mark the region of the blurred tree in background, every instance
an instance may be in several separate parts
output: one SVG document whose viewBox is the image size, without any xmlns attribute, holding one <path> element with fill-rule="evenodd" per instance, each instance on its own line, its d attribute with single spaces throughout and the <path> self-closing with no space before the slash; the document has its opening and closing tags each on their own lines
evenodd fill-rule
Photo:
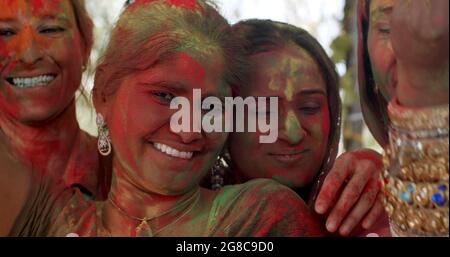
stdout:
<svg viewBox="0 0 450 257">
<path fill-rule="evenodd" d="M 343 146 L 345 150 L 352 150 L 361 148 L 363 145 L 363 139 L 362 135 L 363 131 L 363 119 L 359 99 L 359 90 L 357 80 L 356 44 L 352 43 L 357 41 L 356 8 L 357 1 L 353 0 L 346 0 L 343 11 L 344 15 L 341 22 L 342 28 L 341 34 L 332 42 L 331 47 L 333 53 L 332 56 L 333 61 L 338 64 L 340 63 L 345 65 L 347 71 L 341 77 L 342 98 L 343 110 Z"/>
</svg>

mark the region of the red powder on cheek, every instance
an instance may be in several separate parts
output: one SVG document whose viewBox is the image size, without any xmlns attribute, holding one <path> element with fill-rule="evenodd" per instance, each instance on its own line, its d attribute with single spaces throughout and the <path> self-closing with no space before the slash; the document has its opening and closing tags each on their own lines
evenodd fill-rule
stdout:
<svg viewBox="0 0 450 257">
<path fill-rule="evenodd" d="M 0 41 L 0 58 L 2 58 L 2 60 L 9 55 L 8 54 L 8 53 L 6 44 L 1 38 Z"/>
<path fill-rule="evenodd" d="M 322 136 L 327 138 L 329 137 L 330 129 L 330 118 L 329 109 L 328 105 L 324 107 L 326 108 L 324 112 L 323 111 L 324 115 L 323 114 L 321 124 L 322 128 Z"/>
<path fill-rule="evenodd" d="M 0 66 L 0 72 L 1 72 L 0 76 L 5 76 L 11 72 L 13 70 L 17 63 L 17 60 L 9 60 L 7 59 L 12 59 L 5 42 L 1 39 L 0 40 L 0 61 L 1 59 Z"/>
</svg>

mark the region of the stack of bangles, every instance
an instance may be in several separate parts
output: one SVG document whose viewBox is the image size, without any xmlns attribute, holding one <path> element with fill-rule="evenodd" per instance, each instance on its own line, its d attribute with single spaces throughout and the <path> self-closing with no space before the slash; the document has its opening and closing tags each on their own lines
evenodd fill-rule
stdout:
<svg viewBox="0 0 450 257">
<path fill-rule="evenodd" d="M 384 154 L 384 163 L 385 169 L 380 180 L 385 201 L 385 207 L 391 221 L 391 231 L 394 236 L 449 236 L 449 118 L 449 105 L 417 110 L 407 109 L 399 106 L 395 100 L 390 103 L 388 108 L 391 125 L 389 133 L 390 143 Z"/>
</svg>

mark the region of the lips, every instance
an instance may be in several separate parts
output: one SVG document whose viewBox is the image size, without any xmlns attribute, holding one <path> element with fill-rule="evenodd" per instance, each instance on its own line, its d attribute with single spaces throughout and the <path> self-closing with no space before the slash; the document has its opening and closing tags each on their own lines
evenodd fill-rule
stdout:
<svg viewBox="0 0 450 257">
<path fill-rule="evenodd" d="M 164 154 L 168 155 L 168 156 L 182 159 L 189 160 L 193 158 L 194 154 L 194 152 L 192 151 L 182 151 L 173 147 L 171 147 L 165 144 L 159 143 L 153 143 L 154 148 Z"/>
<path fill-rule="evenodd" d="M 44 75 L 30 76 L 10 77 L 5 80 L 11 85 L 18 88 L 24 88 L 22 89 L 30 88 L 41 87 L 49 85 L 50 83 L 56 79 L 56 75 L 54 74 L 42 74 Z"/>
<path fill-rule="evenodd" d="M 309 152 L 309 150 L 303 150 L 299 151 L 281 151 L 277 152 L 269 153 L 270 156 L 281 162 L 286 163 L 294 162 L 300 160 L 305 154 Z"/>
</svg>

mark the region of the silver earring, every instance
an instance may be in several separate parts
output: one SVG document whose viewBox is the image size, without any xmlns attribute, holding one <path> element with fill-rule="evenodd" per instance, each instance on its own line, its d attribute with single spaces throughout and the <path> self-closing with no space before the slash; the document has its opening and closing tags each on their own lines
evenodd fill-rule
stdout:
<svg viewBox="0 0 450 257">
<path fill-rule="evenodd" d="M 225 155 L 227 154 L 225 154 L 218 157 L 214 165 L 211 170 L 211 189 L 215 191 L 221 190 L 223 188 L 224 184 L 224 178 L 227 168 L 228 170 L 228 165 L 225 159 Z"/>
<path fill-rule="evenodd" d="M 100 154 L 104 156 L 108 156 L 111 153 L 112 149 L 109 135 L 109 131 L 107 127 L 107 125 L 102 114 L 98 113 L 97 116 L 96 121 L 98 128 L 98 150 Z"/>
</svg>

